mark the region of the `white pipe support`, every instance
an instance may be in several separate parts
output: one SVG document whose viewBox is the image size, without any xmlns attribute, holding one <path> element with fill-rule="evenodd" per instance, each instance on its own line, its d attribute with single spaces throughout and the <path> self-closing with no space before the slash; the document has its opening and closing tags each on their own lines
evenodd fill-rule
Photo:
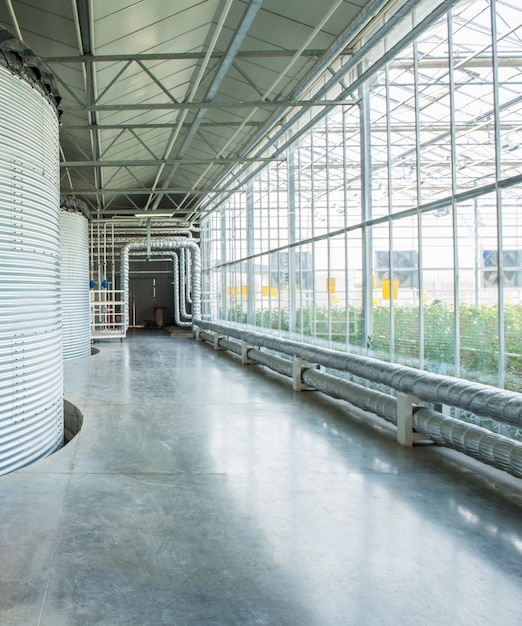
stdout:
<svg viewBox="0 0 522 626">
<path fill-rule="evenodd" d="M 253 346 L 247 343 L 242 341 L 241 344 L 241 361 L 243 365 L 250 364 L 254 363 L 253 362 L 248 356 L 248 350 L 250 350 Z"/>
<path fill-rule="evenodd" d="M 222 351 L 226 349 L 219 346 L 219 341 L 224 338 L 224 336 L 216 333 L 214 335 L 214 350 L 217 351 Z"/>
<path fill-rule="evenodd" d="M 413 415 L 414 407 L 418 404 L 419 400 L 415 395 L 406 393 L 397 392 L 397 414 L 396 418 L 397 432 L 397 442 L 401 445 L 407 447 L 413 447 L 415 442 L 429 442 L 425 436 L 420 433 L 414 431 L 413 424 Z"/>
<path fill-rule="evenodd" d="M 292 363 L 293 383 L 292 381 L 293 391 L 300 392 L 306 390 L 315 390 L 315 388 L 309 386 L 302 382 L 302 374 L 303 370 L 312 368 L 317 369 L 318 368 L 317 364 L 311 363 L 301 358 L 295 357 Z"/>
<path fill-rule="evenodd" d="M 200 327 L 198 326 L 194 326 L 193 329 L 194 336 L 196 341 L 199 342 L 203 341 L 203 340 L 200 335 L 201 331 Z"/>
</svg>

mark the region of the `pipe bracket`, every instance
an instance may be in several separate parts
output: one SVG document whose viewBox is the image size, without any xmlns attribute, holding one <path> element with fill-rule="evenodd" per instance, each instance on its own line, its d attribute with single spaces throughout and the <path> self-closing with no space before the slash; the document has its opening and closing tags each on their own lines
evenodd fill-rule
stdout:
<svg viewBox="0 0 522 626">
<path fill-rule="evenodd" d="M 248 358 L 248 350 L 252 348 L 253 346 L 243 341 L 241 343 L 241 361 L 243 365 L 250 364 L 254 363 L 253 362 L 252 360 Z"/>
<path fill-rule="evenodd" d="M 315 388 L 305 384 L 302 380 L 302 374 L 303 370 L 312 368 L 314 369 L 318 369 L 318 365 L 307 361 L 301 358 L 295 357 L 292 363 L 293 385 L 293 390 L 298 392 L 308 390 L 315 390 Z"/>
<path fill-rule="evenodd" d="M 421 433 L 414 431 L 413 426 L 413 415 L 414 407 L 420 400 L 415 395 L 401 392 L 397 392 L 397 413 L 396 417 L 397 433 L 397 442 L 401 445 L 407 447 L 413 447 L 414 443 L 433 443 Z"/>
</svg>

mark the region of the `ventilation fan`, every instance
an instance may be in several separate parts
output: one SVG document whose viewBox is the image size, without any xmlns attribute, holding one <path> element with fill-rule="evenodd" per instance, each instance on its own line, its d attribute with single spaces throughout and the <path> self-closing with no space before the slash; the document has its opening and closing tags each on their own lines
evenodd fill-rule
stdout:
<svg viewBox="0 0 522 626">
<path fill-rule="evenodd" d="M 296 287 L 302 289 L 312 289 L 313 285 L 313 279 L 312 256 L 310 251 L 296 251 L 295 256 L 295 265 Z M 284 289 L 288 285 L 289 279 L 288 256 L 287 252 L 271 253 L 271 285 L 280 289 Z"/>
<path fill-rule="evenodd" d="M 502 285 L 517 287 L 521 285 L 521 263 L 522 253 L 518 250 L 504 250 L 502 254 L 503 267 L 502 278 Z M 499 282 L 498 259 L 498 250 L 483 250 L 482 254 L 484 271 L 483 276 L 484 286 L 496 286 Z"/>
<path fill-rule="evenodd" d="M 399 282 L 399 286 L 403 287 L 414 288 L 418 287 L 418 256 L 417 251 L 413 250 L 405 251 L 393 251 L 392 260 L 393 258 L 393 275 Z M 391 276 L 390 259 L 390 251 L 376 251 L 375 255 L 377 276 L 380 283 L 384 279 L 389 279 Z"/>
</svg>

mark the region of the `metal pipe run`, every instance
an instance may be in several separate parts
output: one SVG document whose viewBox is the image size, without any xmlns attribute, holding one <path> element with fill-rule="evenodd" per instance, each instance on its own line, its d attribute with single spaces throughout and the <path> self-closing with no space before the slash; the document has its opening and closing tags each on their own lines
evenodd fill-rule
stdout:
<svg viewBox="0 0 522 626">
<path fill-rule="evenodd" d="M 187 285 L 188 281 L 188 276 L 185 250 L 180 250 L 179 263 L 179 278 L 180 300 L 179 299 L 181 316 L 187 319 L 192 319 L 192 314 L 187 312 L 186 306 L 187 302 L 186 295 L 188 291 Z"/>
<path fill-rule="evenodd" d="M 441 414 L 429 408 L 418 408 L 414 410 L 413 419 L 414 428 L 437 444 L 457 450 L 484 463 L 507 472 L 522 479 L 522 444 L 516 441 L 489 431 L 479 426 L 465 423 L 458 420 Z"/>
<path fill-rule="evenodd" d="M 199 327 L 236 338 L 247 343 L 260 346 L 294 357 L 298 357 L 329 368 L 347 372 L 376 383 L 385 385 L 405 394 L 412 394 L 422 401 L 458 407 L 471 412 L 478 416 L 483 416 L 518 427 L 522 426 L 522 394 L 508 391 L 482 384 L 420 370 L 367 357 L 304 344 L 291 340 L 259 333 L 199 319 L 194 315 L 193 324 Z"/>
<path fill-rule="evenodd" d="M 179 263 L 178 256 L 176 253 L 172 253 L 173 273 L 174 299 L 174 320 L 176 324 L 181 327 L 192 327 L 192 321 L 182 321 L 180 313 L 180 303 L 182 296 L 182 291 L 180 287 L 179 272 Z"/>
<path fill-rule="evenodd" d="M 168 239 L 160 239 L 147 241 L 146 239 L 129 242 L 122 247 L 120 256 L 121 260 L 121 287 L 123 291 L 124 303 L 124 328 L 127 329 L 129 325 L 129 256 L 132 252 L 145 250 L 151 253 L 155 250 L 159 250 L 173 252 L 177 250 L 183 250 L 187 249 L 191 252 L 192 260 L 192 270 L 193 314 L 195 318 L 199 318 L 201 314 L 201 255 L 199 247 L 193 240 L 186 238 L 170 238 Z"/>
<path fill-rule="evenodd" d="M 240 342 L 202 328 L 199 324 L 195 327 L 196 337 L 213 344 L 215 350 L 228 350 L 242 357 L 243 363 L 258 363 L 294 379 L 294 389 L 299 390 L 302 382 L 314 389 L 336 398 L 347 401 L 352 405 L 382 418 L 398 427 L 400 406 L 397 398 L 387 394 L 345 380 L 319 370 L 316 365 L 294 357 L 293 360 L 262 351 L 244 342 Z M 516 441 L 489 431 L 479 426 L 460 421 L 442 414 L 430 408 L 418 406 L 413 408 L 412 423 L 414 430 L 436 444 L 454 449 L 493 467 L 507 472 L 522 479 L 522 444 Z"/>
</svg>

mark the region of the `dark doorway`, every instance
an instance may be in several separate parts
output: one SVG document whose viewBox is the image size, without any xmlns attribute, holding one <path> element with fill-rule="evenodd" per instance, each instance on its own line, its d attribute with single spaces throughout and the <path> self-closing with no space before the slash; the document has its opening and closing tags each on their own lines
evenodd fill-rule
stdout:
<svg viewBox="0 0 522 626">
<path fill-rule="evenodd" d="M 162 326 L 171 325 L 173 321 L 173 290 L 172 261 L 154 258 L 149 261 L 143 260 L 130 260 L 129 285 L 129 303 L 130 325 L 148 328 Z M 159 314 L 158 309 L 166 309 Z"/>
</svg>

